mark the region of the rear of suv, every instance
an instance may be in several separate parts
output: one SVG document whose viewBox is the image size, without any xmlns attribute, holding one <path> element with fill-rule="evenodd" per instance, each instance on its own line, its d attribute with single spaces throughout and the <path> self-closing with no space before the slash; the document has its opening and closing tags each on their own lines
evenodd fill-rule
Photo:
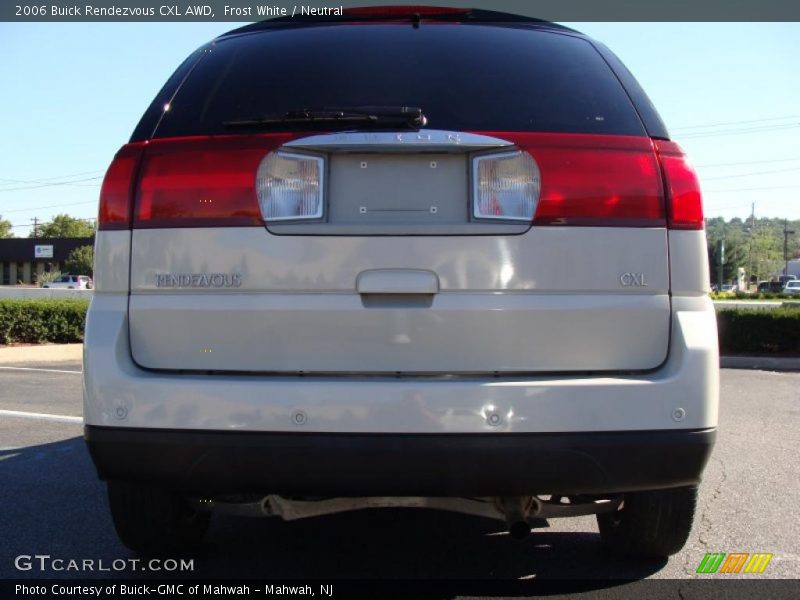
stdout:
<svg viewBox="0 0 800 600">
<path fill-rule="evenodd" d="M 420 506 L 503 518 L 516 536 L 529 532 L 531 519 L 597 514 L 602 538 L 614 551 L 635 556 L 667 556 L 680 550 L 690 533 L 698 484 L 713 445 L 717 421 L 718 355 L 699 186 L 694 172 L 632 75 L 606 47 L 575 31 L 544 22 L 488 11 L 383 7 L 323 20 L 274 19 L 235 30 L 193 53 L 170 78 L 108 170 L 102 189 L 96 247 L 96 288 L 87 319 L 84 366 L 85 438 L 100 477 L 107 481 L 112 515 L 122 542 L 143 553 L 199 543 L 212 511 L 242 510 L 289 519 L 367 507 Z"/>
</svg>

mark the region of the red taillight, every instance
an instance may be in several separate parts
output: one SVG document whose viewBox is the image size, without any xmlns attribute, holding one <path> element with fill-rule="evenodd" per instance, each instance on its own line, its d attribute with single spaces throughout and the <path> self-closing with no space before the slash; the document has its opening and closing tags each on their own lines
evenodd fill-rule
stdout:
<svg viewBox="0 0 800 600">
<path fill-rule="evenodd" d="M 698 179 L 696 174 L 679 145 L 674 142 L 655 140 L 655 147 L 663 172 L 667 188 L 667 216 L 669 228 L 673 229 L 696 230 L 703 229 L 704 223 L 701 192 Z"/>
<path fill-rule="evenodd" d="M 643 137 L 584 134 L 498 133 L 491 134 L 511 141 L 528 152 L 537 163 L 541 176 L 541 191 L 533 222 L 537 225 L 660 227 L 665 225 L 665 205 L 660 171 L 651 140 Z"/>
<path fill-rule="evenodd" d="M 98 219 L 98 228 L 102 230 L 129 229 L 131 221 L 131 209 L 136 175 L 145 143 L 141 142 L 125 145 L 120 149 L 106 173 L 101 189 Z"/>
<path fill-rule="evenodd" d="M 677 144 L 643 137 L 583 134 L 513 133 L 488 133 L 512 142 L 532 156 L 541 175 L 541 186 L 533 221 L 537 225 L 664 227 L 679 229 L 703 229 L 702 205 L 697 177 Z M 113 229 L 195 226 L 262 226 L 264 222 L 256 189 L 256 176 L 260 163 L 267 154 L 293 138 L 293 134 L 282 133 L 253 136 L 218 136 L 157 140 L 126 145 L 117 154 L 104 179 L 100 202 L 99 229 Z M 666 195 L 661 181 L 666 181 Z"/>
<path fill-rule="evenodd" d="M 142 161 L 133 223 L 135 228 L 223 226 L 258 226 L 263 224 L 255 187 L 258 165 L 266 154 L 292 137 L 287 134 L 270 134 L 261 136 L 237 137 L 233 136 L 162 140 L 151 141 Z"/>
</svg>

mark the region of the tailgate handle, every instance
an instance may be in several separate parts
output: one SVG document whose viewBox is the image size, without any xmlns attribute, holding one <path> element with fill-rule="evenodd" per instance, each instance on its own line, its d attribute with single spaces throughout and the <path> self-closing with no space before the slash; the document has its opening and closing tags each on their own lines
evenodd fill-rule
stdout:
<svg viewBox="0 0 800 600">
<path fill-rule="evenodd" d="M 359 294 L 435 294 L 439 292 L 439 281 L 437 275 L 433 272 L 426 270 L 400 269 L 379 269 L 363 271 L 357 276 L 356 287 Z"/>
</svg>

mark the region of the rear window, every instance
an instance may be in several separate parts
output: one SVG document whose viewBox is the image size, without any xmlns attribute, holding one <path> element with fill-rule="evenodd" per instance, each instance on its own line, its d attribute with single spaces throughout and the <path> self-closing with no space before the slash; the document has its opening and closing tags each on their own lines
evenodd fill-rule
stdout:
<svg viewBox="0 0 800 600">
<path fill-rule="evenodd" d="M 229 133 L 223 122 L 255 118 L 299 109 L 345 106 L 414 106 L 423 108 L 429 128 L 462 131 L 527 131 L 646 135 L 642 125 L 624 89 L 598 52 L 586 39 L 528 27 L 451 24 L 423 24 L 418 30 L 407 24 L 327 25 L 273 30 L 219 40 L 187 76 L 154 133 L 155 138 Z"/>
</svg>

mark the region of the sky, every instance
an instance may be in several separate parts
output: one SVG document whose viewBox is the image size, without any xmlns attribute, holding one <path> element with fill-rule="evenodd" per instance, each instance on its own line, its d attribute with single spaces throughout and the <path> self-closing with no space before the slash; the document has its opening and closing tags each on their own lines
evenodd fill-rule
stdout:
<svg viewBox="0 0 800 600">
<path fill-rule="evenodd" d="M 13 223 L 15 236 L 27 237 L 34 217 L 45 222 L 60 212 L 87 219 L 96 217 L 98 196 L 103 174 L 118 148 L 126 142 L 144 110 L 171 73 L 190 52 L 212 38 L 237 26 L 233 23 L 0 23 L 0 205 L 0 215 Z M 676 141 L 684 147 L 700 176 L 706 216 L 749 217 L 754 202 L 756 217 L 800 218 L 800 23 L 591 23 L 564 23 L 605 43 L 623 60 L 651 98 Z"/>
</svg>

